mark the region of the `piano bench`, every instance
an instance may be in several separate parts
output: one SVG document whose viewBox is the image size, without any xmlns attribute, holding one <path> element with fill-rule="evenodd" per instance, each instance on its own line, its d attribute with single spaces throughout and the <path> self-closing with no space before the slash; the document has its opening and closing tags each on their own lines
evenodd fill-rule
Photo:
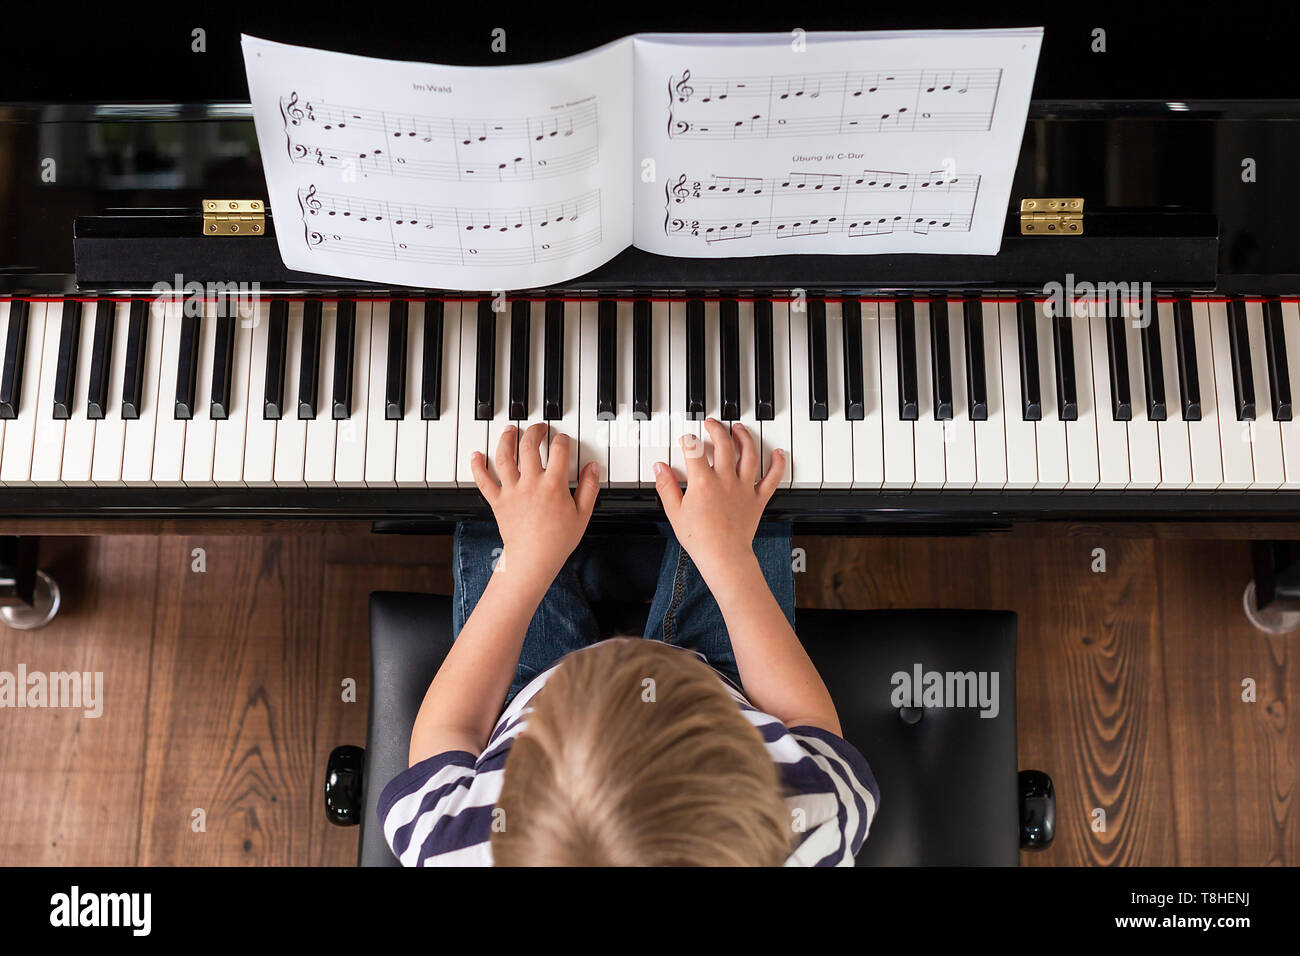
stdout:
<svg viewBox="0 0 1300 956">
<path fill-rule="evenodd" d="M 1017 865 L 1020 846 L 1041 847 L 1050 843 L 1056 820 L 1050 777 L 1034 770 L 1017 775 L 1015 683 L 1016 616 L 1009 612 L 937 610 L 799 610 L 798 632 L 836 702 L 846 738 L 864 754 L 881 786 L 881 808 L 857 861 L 859 865 Z M 331 756 L 325 791 L 327 815 L 341 826 L 360 823 L 359 866 L 392 866 L 396 864 L 372 811 L 385 784 L 407 766 L 410 730 L 422 698 L 452 642 L 450 597 L 378 591 L 370 599 L 371 689 L 366 749 L 339 746 Z M 937 687 L 914 708 L 908 697 L 919 672 L 923 686 Z"/>
</svg>

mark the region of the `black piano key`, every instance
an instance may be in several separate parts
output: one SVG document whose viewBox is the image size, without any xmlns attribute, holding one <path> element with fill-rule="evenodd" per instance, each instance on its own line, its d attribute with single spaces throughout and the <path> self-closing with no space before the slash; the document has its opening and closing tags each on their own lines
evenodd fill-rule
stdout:
<svg viewBox="0 0 1300 956">
<path fill-rule="evenodd" d="M 335 420 L 345 420 L 350 419 L 352 408 L 353 373 L 355 344 L 356 306 L 353 300 L 340 300 L 337 305 L 335 324 L 335 336 L 331 406 L 331 417 Z"/>
<path fill-rule="evenodd" d="M 187 309 L 182 312 L 180 330 L 181 334 L 178 349 L 176 389 L 174 400 L 173 416 L 177 420 L 191 420 L 194 414 L 198 359 L 200 340 L 202 316 L 198 314 L 190 315 Z"/>
<path fill-rule="evenodd" d="M 263 419 L 268 420 L 279 420 L 283 417 L 285 394 L 286 370 L 288 347 L 288 301 L 276 298 L 270 304 L 267 331 Z"/>
<path fill-rule="evenodd" d="M 1026 421 L 1041 421 L 1042 409 L 1035 307 L 1032 298 L 1021 298 L 1017 304 L 1017 319 L 1022 418 Z"/>
<path fill-rule="evenodd" d="M 986 421 L 988 417 L 988 398 L 981 301 L 977 298 L 967 298 L 963 306 L 964 332 L 969 416 L 972 421 Z"/>
<path fill-rule="evenodd" d="M 146 369 L 146 352 L 149 316 L 149 304 L 145 299 L 132 300 L 129 312 L 127 345 L 123 375 L 121 416 L 123 420 L 138 420 L 141 412 L 144 380 Z"/>
<path fill-rule="evenodd" d="M 421 387 L 421 420 L 440 420 L 441 408 L 444 321 L 444 303 L 440 300 L 429 300 L 425 302 Z"/>
<path fill-rule="evenodd" d="M 545 334 L 544 351 L 545 361 L 543 391 L 543 418 L 548 421 L 562 420 L 563 416 L 565 313 L 565 302 L 559 298 L 546 301 L 545 312 Z"/>
<path fill-rule="evenodd" d="M 824 421 L 829 419 L 829 391 L 825 302 L 819 298 L 808 301 L 807 318 L 809 405 L 809 418 L 815 421 Z"/>
<path fill-rule="evenodd" d="M 721 401 L 721 420 L 734 421 L 740 419 L 740 340 L 738 302 L 733 299 L 723 299 L 720 304 L 720 342 L 719 365 Z"/>
<path fill-rule="evenodd" d="M 475 420 L 491 420 L 495 414 L 495 384 L 496 316 L 492 308 L 492 300 L 480 300 L 478 304 L 476 352 L 475 405 Z"/>
<path fill-rule="evenodd" d="M 1109 309 L 1105 322 L 1106 328 L 1112 411 L 1113 421 L 1131 421 L 1132 416 L 1129 369 L 1129 360 L 1126 341 L 1125 318 L 1118 314 L 1112 314 L 1118 309 Z"/>
<path fill-rule="evenodd" d="M 321 361 L 322 325 L 322 304 L 320 300 L 310 299 L 303 304 L 302 333 L 299 368 L 298 419 L 303 420 L 315 420 L 317 413 Z"/>
<path fill-rule="evenodd" d="M 92 342 L 91 365 L 87 398 L 87 418 L 93 420 L 104 419 L 107 409 L 110 365 L 113 349 L 116 309 L 116 303 L 106 300 L 97 302 L 95 325 Z"/>
<path fill-rule="evenodd" d="M 409 307 L 406 300 L 393 300 L 389 306 L 389 321 L 385 392 L 385 420 L 402 420 L 405 414 L 407 381 L 406 383 L 408 324 Z"/>
<path fill-rule="evenodd" d="M 1174 326 L 1182 416 L 1185 421 L 1201 421 L 1200 389 L 1195 336 L 1195 326 L 1192 304 L 1187 300 L 1179 300 L 1174 307 L 1175 322 Z"/>
<path fill-rule="evenodd" d="M 772 302 L 768 299 L 757 299 L 754 303 L 755 367 L 756 405 L 756 419 L 760 421 L 775 420 L 775 392 L 773 322 Z"/>
<path fill-rule="evenodd" d="M 1256 416 L 1254 382 L 1250 354 L 1245 304 L 1244 300 L 1234 299 L 1228 303 L 1228 329 L 1237 421 L 1254 421 Z"/>
<path fill-rule="evenodd" d="M 953 419 L 953 392 L 951 366 L 950 333 L 946 300 L 932 298 L 930 304 L 930 357 L 935 420 L 948 421 Z"/>
<path fill-rule="evenodd" d="M 2 370 L 0 374 L 0 419 L 16 419 L 20 408 L 27 343 L 29 305 L 26 300 L 11 300 Z"/>
<path fill-rule="evenodd" d="M 530 343 L 531 305 L 527 300 L 514 300 L 511 305 L 509 369 L 508 417 L 513 421 L 521 421 L 528 417 Z"/>
<path fill-rule="evenodd" d="M 686 304 L 686 414 L 688 419 L 696 420 L 705 418 L 705 328 L 704 305 L 703 300 L 689 300 Z"/>
<path fill-rule="evenodd" d="M 845 299 L 842 304 L 844 385 L 845 416 L 847 420 L 865 420 L 864 364 L 862 334 L 861 305 L 858 299 Z"/>
<path fill-rule="evenodd" d="M 73 299 L 64 299 L 62 307 L 59 347 L 54 388 L 52 417 L 56 420 L 65 420 L 70 418 L 73 407 L 81 325 L 81 304 Z"/>
<path fill-rule="evenodd" d="M 1145 325 L 1140 331 L 1144 387 L 1146 395 L 1148 421 L 1167 421 L 1167 406 L 1164 383 L 1163 360 L 1159 331 L 1158 317 L 1154 300 L 1149 307 L 1152 311 Z"/>
<path fill-rule="evenodd" d="M 651 303 L 646 299 L 638 299 L 633 304 L 633 419 L 643 421 L 650 420 L 653 401 L 652 387 L 653 349 Z"/>
<path fill-rule="evenodd" d="M 897 301 L 896 310 L 897 367 L 899 414 L 900 420 L 917 421 L 919 416 L 918 375 L 916 349 L 914 304 L 909 298 Z"/>
<path fill-rule="evenodd" d="M 614 419 L 616 412 L 618 353 L 617 320 L 617 303 L 611 300 L 602 300 L 598 305 L 598 329 L 597 396 L 596 415 L 598 419 Z"/>
<path fill-rule="evenodd" d="M 235 299 L 227 297 L 223 300 L 216 317 L 215 342 L 211 383 L 210 419 L 218 421 L 227 420 L 230 414 L 234 365 L 234 349 L 238 317 Z"/>
<path fill-rule="evenodd" d="M 1280 301 L 1274 299 L 1264 303 L 1264 329 L 1273 416 L 1275 421 L 1292 421 L 1291 393 L 1287 360 L 1287 349 Z"/>
<path fill-rule="evenodd" d="M 1078 421 L 1077 385 L 1073 341 L 1072 319 L 1068 315 L 1054 318 L 1052 324 L 1058 418 L 1063 421 Z"/>
</svg>

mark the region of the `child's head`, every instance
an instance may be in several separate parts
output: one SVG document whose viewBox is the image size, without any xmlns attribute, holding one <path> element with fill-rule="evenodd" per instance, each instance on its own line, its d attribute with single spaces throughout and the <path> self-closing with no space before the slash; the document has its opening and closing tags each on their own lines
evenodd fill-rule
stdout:
<svg viewBox="0 0 1300 956">
<path fill-rule="evenodd" d="M 611 640 L 567 656 L 534 699 L 526 727 L 511 748 L 498 805 L 504 812 L 504 827 L 492 834 L 492 854 L 498 865 L 781 865 L 789 855 L 790 824 L 776 768 L 761 738 L 712 670 L 694 655 L 655 641 L 635 638 Z"/>
</svg>

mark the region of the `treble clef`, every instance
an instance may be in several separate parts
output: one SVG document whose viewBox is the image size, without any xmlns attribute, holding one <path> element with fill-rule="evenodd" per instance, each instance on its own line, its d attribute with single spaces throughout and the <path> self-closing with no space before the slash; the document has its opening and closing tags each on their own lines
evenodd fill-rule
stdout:
<svg viewBox="0 0 1300 956">
<path fill-rule="evenodd" d="M 321 201 L 317 198 L 315 185 L 313 183 L 303 197 L 303 205 L 307 208 L 314 214 L 318 213 L 322 206 Z"/>
<path fill-rule="evenodd" d="M 285 107 L 285 113 L 292 125 L 296 126 L 300 125 L 304 115 L 303 110 L 298 105 L 298 93 L 294 91 Z"/>
<path fill-rule="evenodd" d="M 689 82 L 691 75 L 691 71 L 687 68 L 683 73 L 680 79 L 674 84 L 673 88 L 678 102 L 688 102 L 695 91 Z"/>
<path fill-rule="evenodd" d="M 692 196 L 692 191 L 690 187 L 686 185 L 687 181 L 686 175 L 683 172 L 672 186 L 672 192 L 675 202 L 679 204 L 684 202 Z"/>
</svg>

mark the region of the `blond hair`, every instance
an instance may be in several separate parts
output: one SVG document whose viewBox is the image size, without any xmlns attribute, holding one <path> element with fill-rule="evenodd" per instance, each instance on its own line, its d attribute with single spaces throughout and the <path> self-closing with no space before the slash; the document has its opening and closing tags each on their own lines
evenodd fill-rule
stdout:
<svg viewBox="0 0 1300 956">
<path fill-rule="evenodd" d="M 694 655 L 657 641 L 634 638 L 608 640 L 566 657 L 534 698 L 526 726 L 512 746 L 498 803 L 505 825 L 490 838 L 496 865 L 783 865 L 790 851 L 790 816 L 782 798 L 780 777 L 757 729 L 746 719 L 713 670 Z"/>
</svg>

